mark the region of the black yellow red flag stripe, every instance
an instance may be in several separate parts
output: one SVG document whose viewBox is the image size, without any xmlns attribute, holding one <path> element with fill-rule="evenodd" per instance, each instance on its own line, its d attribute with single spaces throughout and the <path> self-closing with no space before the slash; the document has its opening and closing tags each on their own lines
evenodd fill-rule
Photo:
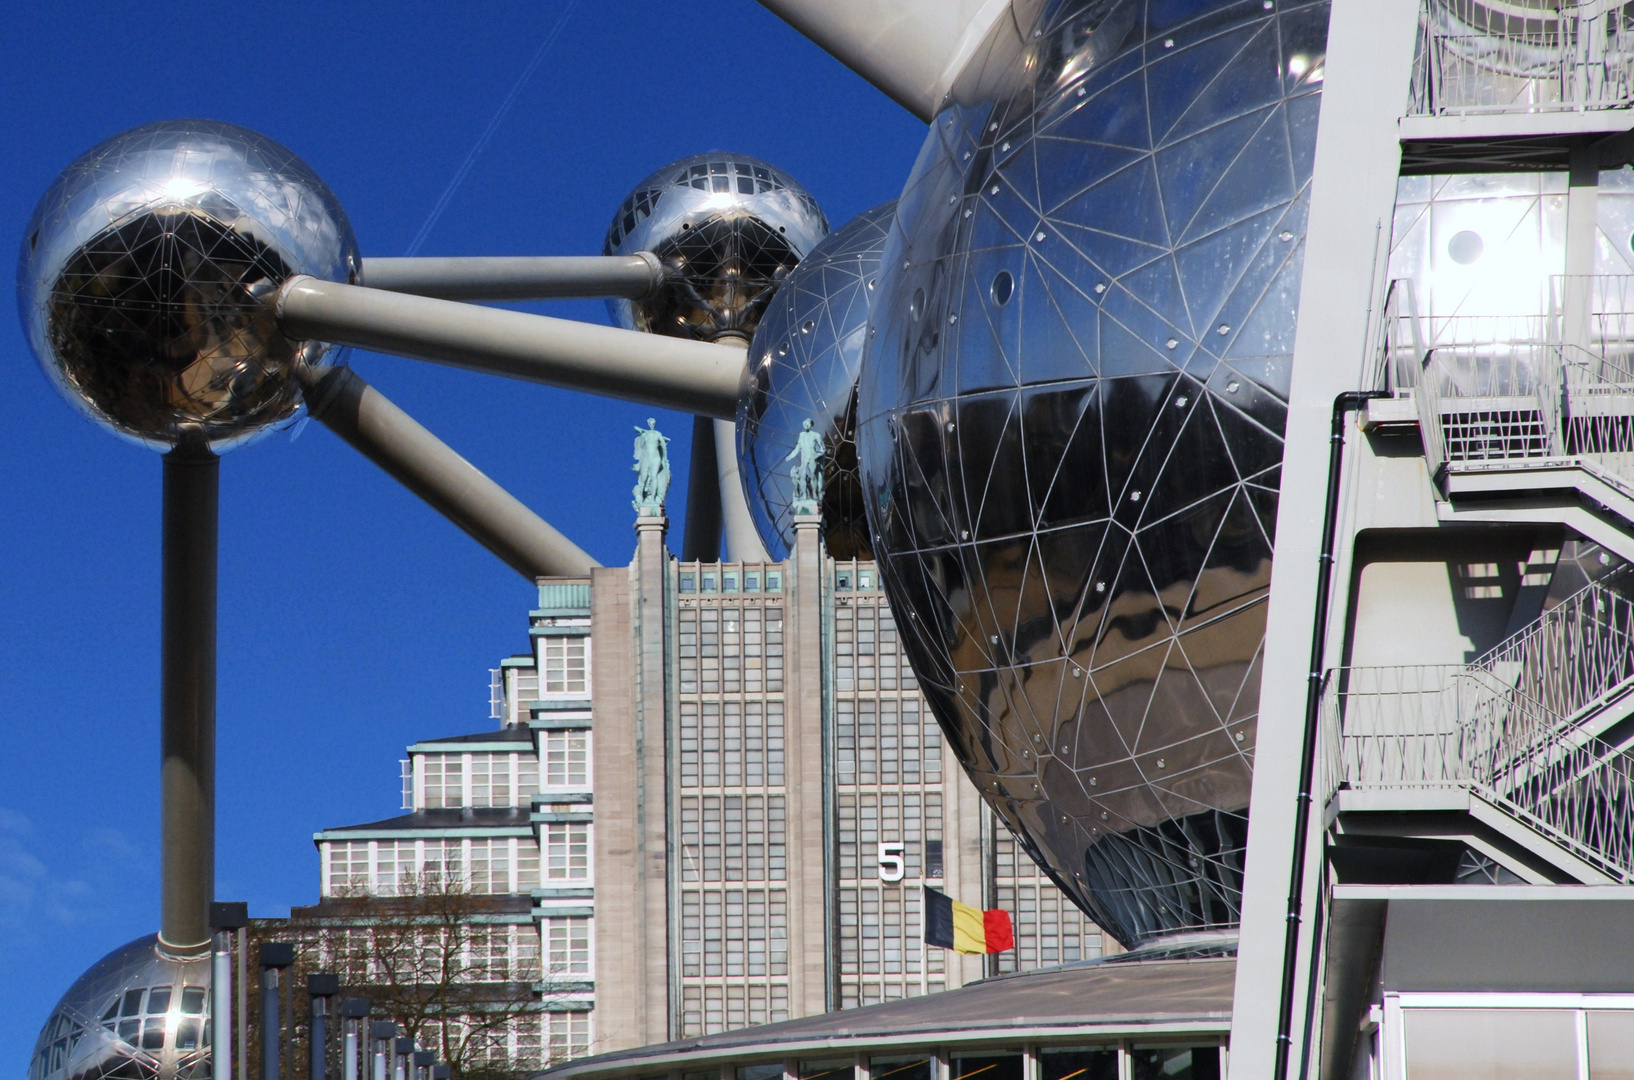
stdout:
<svg viewBox="0 0 1634 1080">
<path fill-rule="evenodd" d="M 1013 928 L 1009 914 L 1002 909 L 982 910 L 961 903 L 927 885 L 924 889 L 924 940 L 926 944 L 951 949 L 963 953 L 995 953 L 1014 948 Z"/>
</svg>

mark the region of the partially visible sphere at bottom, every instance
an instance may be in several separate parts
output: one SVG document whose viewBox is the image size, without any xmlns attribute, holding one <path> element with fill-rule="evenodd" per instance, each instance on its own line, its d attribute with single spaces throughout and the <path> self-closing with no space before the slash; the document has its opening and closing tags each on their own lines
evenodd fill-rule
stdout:
<svg viewBox="0 0 1634 1080">
<path fill-rule="evenodd" d="M 885 256 L 859 393 L 858 460 L 882 577 L 920 684 L 973 781 L 1035 860 L 1104 928 L 1128 945 L 1186 931 L 1228 931 L 1239 923 L 1264 632 L 1289 378 L 1328 20 L 1326 0 L 1200 0 L 1167 6 L 1136 0 L 1050 0 L 1031 24 L 1002 20 L 970 62 L 932 128 L 902 198 Z"/>
<path fill-rule="evenodd" d="M 749 339 L 777 285 L 830 230 L 817 201 L 800 185 L 773 165 L 745 155 L 716 152 L 673 161 L 642 181 L 616 211 L 604 244 L 604 255 L 628 255 L 646 251 L 656 256 L 665 268 L 664 282 L 647 298 L 610 300 L 609 309 L 616 323 L 625 328 L 700 340 L 715 340 L 727 334 Z"/>
<path fill-rule="evenodd" d="M 294 419 L 302 403 L 296 369 L 328 358 L 331 345 L 286 339 L 268 302 L 287 279 L 298 274 L 355 282 L 359 257 L 351 227 L 331 191 L 304 162 L 278 143 L 247 129 L 214 121 L 182 120 L 148 124 L 109 139 L 72 163 L 43 195 L 24 234 L 18 269 L 19 307 L 31 345 L 49 377 L 69 401 L 100 423 L 135 441 L 163 450 L 188 440 L 222 451 Z"/>
<path fill-rule="evenodd" d="M 209 1026 L 209 955 L 187 960 L 172 959 L 157 950 L 157 935 L 147 935 L 111 952 L 82 975 L 61 998 L 40 1033 L 28 1071 L 28 1080 L 206 1080 L 210 1075 Z"/>
<path fill-rule="evenodd" d="M 824 239 L 781 284 L 760 320 L 748 355 L 754 385 L 740 402 L 737 419 L 740 469 L 749 506 L 764 545 L 775 560 L 785 558 L 793 543 L 792 481 L 788 458 L 807 419 L 823 437 L 828 451 L 821 509 L 827 551 L 837 559 L 872 557 L 857 467 L 855 436 L 856 387 L 881 255 L 896 206 L 894 199 L 860 215 Z"/>
</svg>

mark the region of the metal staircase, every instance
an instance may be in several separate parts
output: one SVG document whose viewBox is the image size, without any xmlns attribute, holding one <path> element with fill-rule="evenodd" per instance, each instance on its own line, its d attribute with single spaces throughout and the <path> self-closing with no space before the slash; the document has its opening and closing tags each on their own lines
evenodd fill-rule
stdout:
<svg viewBox="0 0 1634 1080">
<path fill-rule="evenodd" d="M 1459 839 L 1528 880 L 1634 884 L 1634 603 L 1608 580 L 1586 585 L 1469 665 L 1334 669 L 1325 681 L 1323 778 L 1330 822 L 1341 832 Z M 1379 356 L 1380 380 L 1415 415 L 1441 520 L 1546 521 L 1563 524 L 1623 555 L 1634 559 L 1634 306 L 1634 278 L 1558 278 L 1546 316 L 1506 318 L 1421 318 L 1410 281 L 1395 282 L 1386 304 Z"/>
</svg>

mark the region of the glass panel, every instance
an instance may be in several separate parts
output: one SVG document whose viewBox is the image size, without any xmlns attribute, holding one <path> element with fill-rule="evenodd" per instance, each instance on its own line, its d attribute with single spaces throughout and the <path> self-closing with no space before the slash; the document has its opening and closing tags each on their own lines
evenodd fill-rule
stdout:
<svg viewBox="0 0 1634 1080">
<path fill-rule="evenodd" d="M 201 987 L 188 987 L 183 990 L 182 999 L 182 1013 L 190 1015 L 198 1015 L 204 1012 L 205 989 Z"/>
<path fill-rule="evenodd" d="M 200 1027 L 199 1020 L 185 1020 L 178 1025 L 176 1046 L 178 1050 L 188 1050 L 197 1049 Z"/>
<path fill-rule="evenodd" d="M 749 593 L 760 592 L 760 575 L 757 573 L 746 573 L 744 576 L 744 591 Z"/>
<path fill-rule="evenodd" d="M 1404 1015 L 1407 1080 L 1577 1080 L 1575 1013 L 1565 1010 L 1406 1009 Z"/>
<path fill-rule="evenodd" d="M 165 1038 L 165 1018 L 156 1016 L 146 1019 L 143 1032 L 141 1045 L 144 1050 L 163 1050 Z"/>
<path fill-rule="evenodd" d="M 920 1055 L 911 1057 L 870 1058 L 870 1080 L 932 1080 L 934 1074 L 934 1059 Z"/>
<path fill-rule="evenodd" d="M 769 571 L 766 574 L 766 592 L 778 592 L 781 588 L 781 572 Z"/>
<path fill-rule="evenodd" d="M 1093 1049 L 1078 1049 L 1044 1050 L 1039 1055 L 1040 1080 L 1119 1080 L 1118 1067 L 1118 1055 L 1116 1049 L 1097 1048 Z"/>
<path fill-rule="evenodd" d="M 1022 1059 L 1019 1054 L 1004 1054 L 961 1057 L 954 1057 L 950 1063 L 950 1075 L 955 1080 L 1023 1080 Z"/>
<path fill-rule="evenodd" d="M 691 593 L 696 591 L 696 579 L 695 574 L 680 574 L 679 587 L 679 591 L 686 593 Z"/>
<path fill-rule="evenodd" d="M 783 1066 L 781 1062 L 774 1063 L 763 1063 L 754 1065 L 738 1067 L 736 1071 L 737 1080 L 781 1080 L 783 1073 Z"/>
<path fill-rule="evenodd" d="M 1601 1011 L 1592 1009 L 1587 1015 L 1590 1080 L 1634 1080 L 1634 1010 Z"/>
<path fill-rule="evenodd" d="M 713 573 L 704 573 L 702 576 L 702 592 L 716 592 L 716 575 Z"/>
<path fill-rule="evenodd" d="M 150 990 L 146 1011 L 150 1014 L 162 1014 L 168 1011 L 173 989 L 167 986 Z"/>
<path fill-rule="evenodd" d="M 683 1073 L 682 1080 L 719 1080 L 720 1074 L 718 1070 L 705 1070 L 703 1071 L 695 1071 Z"/>
<path fill-rule="evenodd" d="M 1130 1051 L 1132 1080 L 1221 1080 L 1219 1046 L 1189 1047 L 1166 1046 L 1162 1047 L 1138 1047 Z"/>
<path fill-rule="evenodd" d="M 126 990 L 121 1011 L 121 1016 L 130 1016 L 139 1015 L 141 1011 L 140 1005 L 144 991 L 140 989 Z"/>
<path fill-rule="evenodd" d="M 827 1059 L 821 1060 L 800 1062 L 798 1068 L 798 1080 L 852 1080 L 854 1068 L 851 1059 Z"/>
<path fill-rule="evenodd" d="M 725 573 L 723 576 L 723 591 L 729 593 L 734 593 L 738 591 L 738 575 L 735 573 Z"/>
</svg>

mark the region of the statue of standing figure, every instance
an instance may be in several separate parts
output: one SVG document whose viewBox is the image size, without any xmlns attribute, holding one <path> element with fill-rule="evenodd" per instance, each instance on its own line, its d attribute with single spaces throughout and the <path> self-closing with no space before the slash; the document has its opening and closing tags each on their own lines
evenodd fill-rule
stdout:
<svg viewBox="0 0 1634 1080">
<path fill-rule="evenodd" d="M 634 427 L 638 434 L 634 442 L 634 463 L 631 468 L 639 474 L 633 492 L 633 506 L 641 516 L 657 516 L 662 514 L 671 476 L 667 447 L 670 440 L 655 429 L 655 418 L 648 418 L 648 428 Z"/>
<path fill-rule="evenodd" d="M 796 460 L 789 473 L 793 483 L 792 512 L 797 515 L 819 513 L 823 495 L 825 464 L 827 449 L 824 437 L 813 429 L 813 421 L 808 418 L 802 423 L 802 431 L 797 437 L 794 448 L 783 461 Z"/>
</svg>

